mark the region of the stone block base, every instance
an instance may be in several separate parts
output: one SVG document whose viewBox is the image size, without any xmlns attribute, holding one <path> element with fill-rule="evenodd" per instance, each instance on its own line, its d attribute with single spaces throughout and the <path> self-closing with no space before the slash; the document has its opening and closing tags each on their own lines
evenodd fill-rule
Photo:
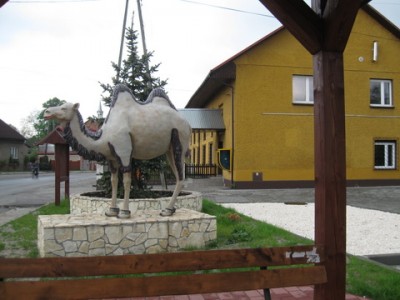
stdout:
<svg viewBox="0 0 400 300">
<path fill-rule="evenodd" d="M 135 214 L 129 219 L 121 219 L 90 214 L 76 215 L 42 215 L 38 217 L 38 249 L 41 257 L 66 256 L 94 256 L 153 253 L 178 251 L 190 247 L 203 247 L 208 243 L 216 239 L 217 235 L 216 217 L 195 211 L 181 208 L 172 217 L 159 217 L 160 210 L 151 210 L 141 211 Z"/>
<path fill-rule="evenodd" d="M 109 208 L 112 199 L 88 196 L 77 194 L 79 195 L 72 195 L 70 199 L 71 214 L 77 215 L 86 213 L 104 215 L 105 211 Z M 163 197 L 154 199 L 150 198 L 142 199 L 129 199 L 129 209 L 133 215 L 140 210 L 148 210 L 152 209 L 160 211 L 166 207 L 170 201 L 170 197 Z M 202 194 L 194 191 L 187 191 L 188 195 L 182 196 L 178 196 L 175 205 L 176 208 L 185 208 L 197 211 L 202 211 Z M 117 205 L 122 206 L 123 199 L 118 199 Z"/>
</svg>

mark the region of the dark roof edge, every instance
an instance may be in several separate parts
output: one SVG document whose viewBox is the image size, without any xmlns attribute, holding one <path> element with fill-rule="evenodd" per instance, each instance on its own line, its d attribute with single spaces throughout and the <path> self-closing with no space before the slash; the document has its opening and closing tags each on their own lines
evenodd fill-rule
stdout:
<svg viewBox="0 0 400 300">
<path fill-rule="evenodd" d="M 251 48 L 255 47 L 260 44 L 265 40 L 268 39 L 279 32 L 284 29 L 284 26 L 281 26 L 279 27 L 250 45 L 234 55 L 225 61 L 218 65 L 209 72 L 211 73 L 217 71 L 217 70 L 230 62 L 232 62 L 243 54 L 250 50 Z"/>
<path fill-rule="evenodd" d="M 20 133 L 11 126 L 0 119 L 0 139 L 4 140 L 13 141 L 21 141 L 25 142 L 26 140 L 26 138 Z"/>
<path fill-rule="evenodd" d="M 199 87 L 192 96 L 185 107 L 185 108 L 189 108 L 192 106 L 196 106 L 197 103 L 202 101 L 199 99 L 210 81 L 210 80 L 215 79 L 219 79 L 221 84 L 215 85 L 213 89 L 208 93 L 212 94 L 216 92 L 225 82 L 225 84 L 235 79 L 236 75 L 235 69 L 236 67 L 234 60 L 240 56 L 245 53 L 250 49 L 256 46 L 285 28 L 281 25 L 280 27 L 263 37 L 249 46 L 245 48 L 217 66 L 210 70 L 210 71 Z"/>
<path fill-rule="evenodd" d="M 361 8 L 365 11 L 376 20 L 386 29 L 398 38 L 400 38 L 400 29 L 393 23 L 384 16 L 378 11 L 370 5 L 366 4 Z"/>
</svg>

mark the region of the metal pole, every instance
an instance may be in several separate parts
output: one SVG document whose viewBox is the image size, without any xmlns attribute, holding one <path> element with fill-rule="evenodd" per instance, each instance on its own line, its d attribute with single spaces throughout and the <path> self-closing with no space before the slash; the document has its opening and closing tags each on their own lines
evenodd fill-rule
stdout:
<svg viewBox="0 0 400 300">
<path fill-rule="evenodd" d="M 138 11 L 140 26 L 142 40 L 143 52 L 144 56 L 147 56 L 147 51 L 145 34 L 143 18 L 142 13 L 140 1 L 142 0 L 137 0 Z M 151 78 L 149 68 L 148 60 L 146 58 L 145 63 L 146 71 L 149 78 L 148 85 L 149 88 L 151 88 Z"/>
<path fill-rule="evenodd" d="M 118 63 L 118 67 L 117 82 L 119 82 L 119 78 L 121 65 L 122 55 L 124 43 L 125 30 L 126 26 L 127 14 L 129 4 L 129 0 L 126 0 L 126 3 L 124 17 L 122 29 L 122 33 L 121 40 L 119 56 Z"/>
<path fill-rule="evenodd" d="M 138 11 L 140 26 L 141 34 L 142 38 L 143 52 L 145 56 L 147 54 L 147 50 L 145 38 L 144 24 L 143 19 L 141 8 L 140 0 L 137 0 Z M 146 65 L 147 69 L 148 69 L 148 64 L 147 67 Z"/>
</svg>

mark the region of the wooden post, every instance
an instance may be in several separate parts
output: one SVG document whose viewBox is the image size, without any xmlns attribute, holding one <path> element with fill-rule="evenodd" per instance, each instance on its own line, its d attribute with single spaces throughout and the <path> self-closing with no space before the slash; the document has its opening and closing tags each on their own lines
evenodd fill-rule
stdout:
<svg viewBox="0 0 400 300">
<path fill-rule="evenodd" d="M 315 119 L 314 123 L 315 145 L 315 241 L 317 245 L 324 245 L 325 259 L 324 263 L 329 281 L 325 284 L 315 286 L 314 299 L 319 300 L 330 300 L 345 299 L 346 261 L 346 170 L 345 147 L 345 116 L 344 91 L 343 53 L 321 51 L 313 56 L 314 66 L 314 109 Z"/>
<path fill-rule="evenodd" d="M 61 179 L 60 177 L 62 165 L 62 148 L 59 146 L 61 145 L 56 144 L 55 147 L 55 205 L 58 206 L 60 205 L 60 197 Z"/>
<path fill-rule="evenodd" d="M 65 198 L 69 198 L 69 148 L 68 144 L 55 144 L 55 205 L 58 206 L 60 205 L 60 196 L 61 182 L 65 182 L 64 189 Z"/>
<path fill-rule="evenodd" d="M 64 156 L 65 158 L 65 167 L 66 167 L 64 175 L 65 187 L 65 198 L 69 198 L 70 194 L 70 164 L 69 166 L 70 158 L 69 146 L 67 143 L 66 145 L 64 145 L 65 152 Z"/>
<path fill-rule="evenodd" d="M 51 132 L 47 136 L 37 143 L 39 145 L 47 143 L 55 145 L 55 204 L 56 206 L 60 205 L 60 194 L 61 182 L 65 181 L 65 198 L 69 198 L 69 146 L 64 139 L 63 139 L 56 129 Z"/>
</svg>

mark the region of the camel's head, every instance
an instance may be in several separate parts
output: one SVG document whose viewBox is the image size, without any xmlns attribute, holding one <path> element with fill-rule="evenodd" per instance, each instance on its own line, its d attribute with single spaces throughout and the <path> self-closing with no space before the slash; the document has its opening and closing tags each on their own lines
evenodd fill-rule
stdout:
<svg viewBox="0 0 400 300">
<path fill-rule="evenodd" d="M 48 120 L 50 119 L 54 119 L 58 120 L 61 124 L 71 121 L 76 112 L 79 108 L 79 103 L 64 103 L 63 105 L 54 107 L 47 108 L 44 112 L 44 119 Z"/>
</svg>

